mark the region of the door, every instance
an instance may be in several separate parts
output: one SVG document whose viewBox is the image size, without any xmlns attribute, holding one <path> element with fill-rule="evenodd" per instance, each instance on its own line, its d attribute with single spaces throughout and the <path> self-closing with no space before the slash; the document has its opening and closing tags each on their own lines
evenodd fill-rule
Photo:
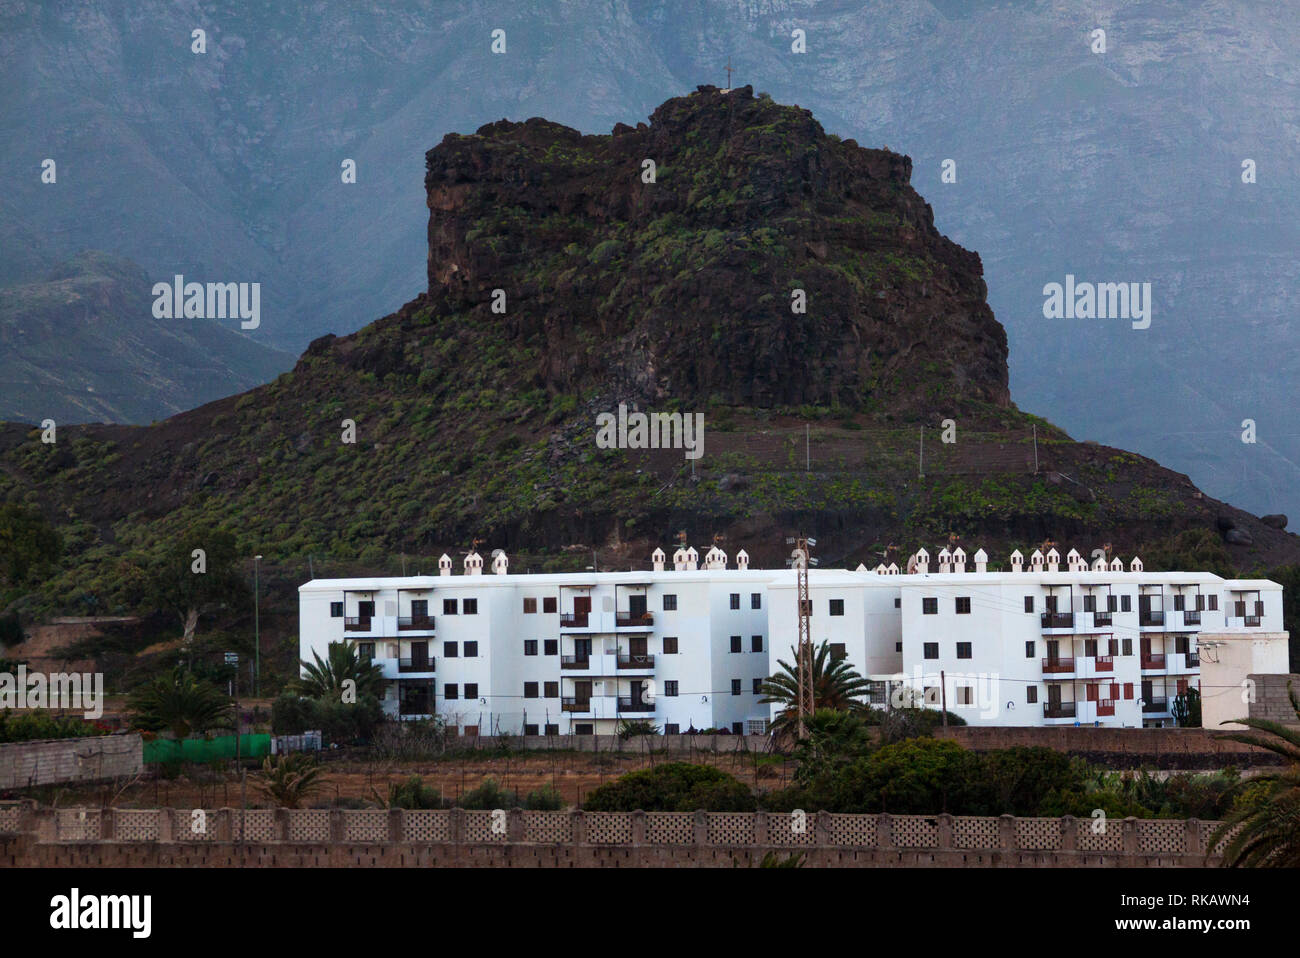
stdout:
<svg viewBox="0 0 1300 958">
<path fill-rule="evenodd" d="M 574 597 L 574 610 L 576 614 L 582 616 L 590 613 L 592 602 L 590 595 L 580 595 Z"/>
<path fill-rule="evenodd" d="M 375 602 L 371 600 L 358 601 L 358 618 L 365 620 L 369 620 L 374 617 L 375 609 Z"/>
<path fill-rule="evenodd" d="M 584 661 L 590 658 L 592 647 L 592 640 L 589 638 L 574 638 L 575 658 L 580 661 Z"/>
<path fill-rule="evenodd" d="M 631 594 L 629 597 L 629 614 L 632 619 L 639 619 L 644 616 L 647 611 L 647 596 L 644 594 Z"/>
<path fill-rule="evenodd" d="M 632 710 L 639 711 L 643 709 L 645 701 L 644 698 L 645 685 L 643 681 L 635 680 L 630 683 L 631 703 Z"/>
<path fill-rule="evenodd" d="M 428 599 L 420 599 L 411 601 L 411 617 L 413 624 L 427 622 L 428 616 Z"/>
<path fill-rule="evenodd" d="M 1049 639 L 1046 642 L 1048 663 L 1054 665 L 1059 663 L 1059 640 Z M 1054 687 L 1057 692 L 1059 698 L 1059 687 Z"/>
<path fill-rule="evenodd" d="M 411 657 L 412 667 L 418 671 L 428 671 L 428 641 L 411 642 Z"/>
<path fill-rule="evenodd" d="M 1153 702 L 1153 683 L 1149 680 L 1143 680 L 1141 683 L 1141 697 L 1144 703 L 1149 704 Z"/>
<path fill-rule="evenodd" d="M 628 640 L 629 646 L 629 658 L 632 663 L 643 663 L 647 662 L 648 649 L 647 645 L 648 641 L 646 637 L 633 637 Z"/>
<path fill-rule="evenodd" d="M 592 682 L 588 680 L 575 681 L 575 693 L 574 697 L 577 704 L 586 705 L 590 703 L 592 691 Z"/>
</svg>

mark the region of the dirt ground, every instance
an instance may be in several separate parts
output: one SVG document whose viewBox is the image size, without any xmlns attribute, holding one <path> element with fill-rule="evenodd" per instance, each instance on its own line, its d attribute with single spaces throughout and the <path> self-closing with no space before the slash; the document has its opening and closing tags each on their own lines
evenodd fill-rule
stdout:
<svg viewBox="0 0 1300 958">
<path fill-rule="evenodd" d="M 349 758 L 327 760 L 323 788 L 307 800 L 306 806 L 353 805 L 359 800 L 380 808 L 386 799 L 389 785 L 420 774 L 425 784 L 437 788 L 445 799 L 454 799 L 480 785 L 486 778 L 495 778 L 504 789 L 519 792 L 521 798 L 544 785 L 552 785 L 570 806 L 579 804 L 589 791 L 630 771 L 678 759 L 715 766 L 764 791 L 788 785 L 794 766 L 780 756 L 752 756 L 703 752 L 692 755 L 601 754 L 558 752 L 460 755 L 438 760 L 393 762 L 356 760 Z M 28 793 L 43 804 L 133 807 L 215 808 L 240 806 L 240 777 L 233 771 L 193 765 L 172 780 L 150 772 L 136 782 L 77 786 L 51 786 Z M 247 799 L 249 807 L 270 807 L 274 804 L 255 786 L 260 776 L 251 769 L 247 773 Z"/>
</svg>

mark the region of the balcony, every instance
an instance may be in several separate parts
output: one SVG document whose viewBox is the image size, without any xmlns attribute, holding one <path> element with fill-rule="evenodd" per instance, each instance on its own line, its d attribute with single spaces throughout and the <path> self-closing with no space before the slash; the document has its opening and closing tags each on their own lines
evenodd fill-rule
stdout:
<svg viewBox="0 0 1300 958">
<path fill-rule="evenodd" d="M 1104 612 L 1093 612 L 1093 624 L 1094 628 L 1109 627 L 1113 626 L 1113 616 L 1111 612 L 1108 611 Z"/>
<path fill-rule="evenodd" d="M 616 614 L 616 628 L 653 628 L 653 613 L 647 612 L 634 614 L 626 611 L 621 611 Z"/>
<path fill-rule="evenodd" d="M 1113 656 L 1109 655 L 1100 655 L 1094 657 L 1094 667 L 1096 671 L 1114 671 L 1114 665 Z"/>
<path fill-rule="evenodd" d="M 1164 614 L 1162 610 L 1147 610 L 1139 612 L 1139 624 L 1144 627 L 1163 626 L 1164 622 Z"/>
<path fill-rule="evenodd" d="M 398 658 L 398 673 L 410 673 L 435 672 L 435 660 L 432 656 L 423 658 Z"/>
<path fill-rule="evenodd" d="M 1075 660 L 1072 658 L 1046 658 L 1042 659 L 1042 671 L 1049 674 L 1062 673 L 1070 673 L 1075 671 Z"/>
<path fill-rule="evenodd" d="M 588 669 L 590 666 L 590 656 L 565 655 L 561 657 L 561 669 Z"/>
<path fill-rule="evenodd" d="M 434 629 L 434 617 L 429 615 L 411 616 L 399 617 L 397 621 L 397 627 L 399 631 L 414 630 L 421 630 L 430 631 Z"/>
<path fill-rule="evenodd" d="M 654 669 L 654 656 L 650 654 L 641 654 L 637 655 L 625 654 L 619 653 L 617 660 L 617 669 Z"/>
<path fill-rule="evenodd" d="M 1115 716 L 1115 701 L 1112 699 L 1103 699 L 1098 702 L 1096 713 L 1099 716 Z"/>
<path fill-rule="evenodd" d="M 1052 629 L 1073 628 L 1074 624 L 1074 615 L 1072 612 L 1068 613 L 1050 612 L 1041 613 L 1041 627 L 1045 629 Z"/>
<path fill-rule="evenodd" d="M 1185 657 L 1186 668 L 1199 668 L 1200 664 L 1199 653 L 1187 653 Z"/>
<path fill-rule="evenodd" d="M 1201 615 L 1200 611 L 1194 610 L 1183 612 L 1183 619 L 1184 625 L 1201 625 Z"/>
<path fill-rule="evenodd" d="M 1166 668 L 1166 656 L 1163 654 L 1142 654 L 1140 663 L 1141 669 L 1162 669 Z"/>
<path fill-rule="evenodd" d="M 590 698 L 563 697 L 562 700 L 562 712 L 589 713 L 592 708 L 592 703 Z"/>
<path fill-rule="evenodd" d="M 1048 702 L 1044 704 L 1044 717 L 1049 719 L 1058 718 L 1076 718 L 1077 705 L 1073 702 L 1062 702 L 1056 703 Z"/>
<path fill-rule="evenodd" d="M 1162 713 L 1168 711 L 1168 699 L 1165 697 L 1153 698 L 1143 703 L 1142 710 L 1144 714 L 1155 713 Z"/>
<path fill-rule="evenodd" d="M 618 700 L 618 708 L 620 712 L 627 713 L 654 713 L 654 704 L 639 700 L 635 700 L 630 697 L 620 697 Z"/>
<path fill-rule="evenodd" d="M 589 613 L 585 612 L 572 612 L 570 613 L 562 613 L 560 617 L 560 628 L 587 628 L 589 620 Z"/>
<path fill-rule="evenodd" d="M 371 631 L 372 618 L 368 617 L 344 617 L 344 632 L 367 632 Z"/>
</svg>

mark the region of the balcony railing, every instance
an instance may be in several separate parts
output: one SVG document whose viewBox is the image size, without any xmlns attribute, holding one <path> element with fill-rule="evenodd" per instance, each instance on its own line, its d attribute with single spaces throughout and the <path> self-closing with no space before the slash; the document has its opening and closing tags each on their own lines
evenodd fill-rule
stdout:
<svg viewBox="0 0 1300 958">
<path fill-rule="evenodd" d="M 1046 629 L 1049 628 L 1072 628 L 1074 625 L 1074 616 L 1072 612 L 1068 613 L 1052 612 L 1041 613 L 1041 627 Z"/>
<path fill-rule="evenodd" d="M 574 612 L 570 613 L 562 613 L 560 617 L 560 628 L 583 628 L 588 626 L 589 617 L 589 613 L 583 612 Z"/>
<path fill-rule="evenodd" d="M 1056 703 L 1046 702 L 1044 705 L 1044 718 L 1075 718 L 1077 707 L 1075 702 L 1061 703 Z"/>
<path fill-rule="evenodd" d="M 581 713 L 590 712 L 592 707 L 590 698 L 563 697 L 562 700 L 562 711 L 569 712 L 577 712 Z"/>
<path fill-rule="evenodd" d="M 1139 612 L 1139 622 L 1140 626 L 1160 626 L 1164 624 L 1164 614 L 1162 610 L 1147 610 Z"/>
<path fill-rule="evenodd" d="M 369 617 L 344 617 L 344 631 L 370 631 L 372 619 Z"/>
<path fill-rule="evenodd" d="M 626 611 L 621 611 L 616 614 L 616 627 L 642 627 L 649 628 L 653 626 L 653 613 L 649 612 L 638 613 L 634 614 Z"/>
<path fill-rule="evenodd" d="M 398 669 L 399 673 L 423 672 L 433 672 L 436 670 L 434 657 L 427 657 L 422 659 L 414 658 L 398 658 Z"/>
<path fill-rule="evenodd" d="M 1183 612 L 1183 621 L 1185 625 L 1197 625 L 1201 624 L 1201 615 L 1200 611 L 1194 610 L 1189 610 Z"/>
<path fill-rule="evenodd" d="M 407 616 L 398 618 L 397 626 L 398 630 L 434 630 L 434 617 L 430 615 L 424 615 L 422 616 Z"/>
<path fill-rule="evenodd" d="M 1115 712 L 1115 701 L 1112 699 L 1105 699 L 1098 702 L 1096 713 L 1099 716 L 1114 716 Z"/>
<path fill-rule="evenodd" d="M 1096 671 L 1114 671 L 1114 665 L 1113 656 L 1109 655 L 1100 655 L 1094 657 L 1094 667 Z"/>
<path fill-rule="evenodd" d="M 435 713 L 433 696 L 424 697 L 413 697 L 401 700 L 399 704 L 399 716 L 431 715 Z"/>
<path fill-rule="evenodd" d="M 1166 666 L 1166 656 L 1163 654 L 1143 654 L 1141 657 L 1141 668 L 1146 669 L 1164 669 Z"/>
<path fill-rule="evenodd" d="M 1113 614 L 1108 611 L 1103 612 L 1093 612 L 1093 623 L 1094 627 L 1109 627 L 1113 625 Z"/>
<path fill-rule="evenodd" d="M 620 697 L 618 700 L 618 707 L 620 712 L 640 713 L 652 713 L 654 710 L 654 705 L 641 700 L 635 700 L 629 697 Z"/>
<path fill-rule="evenodd" d="M 1198 668 L 1200 664 L 1199 653 L 1187 653 L 1185 656 L 1186 666 L 1189 668 Z"/>
<path fill-rule="evenodd" d="M 565 655 L 561 657 L 561 669 L 587 669 L 590 665 L 590 656 Z"/>
<path fill-rule="evenodd" d="M 652 669 L 654 666 L 654 656 L 651 654 L 619 654 L 617 661 L 617 667 L 620 669 Z"/>
<path fill-rule="evenodd" d="M 1143 713 L 1160 713 L 1168 710 L 1168 699 L 1165 697 L 1153 698 L 1143 703 L 1142 709 Z"/>
<path fill-rule="evenodd" d="M 1253 616 L 1245 616 L 1244 621 L 1245 627 L 1260 627 L 1261 623 L 1261 617 L 1257 615 Z"/>
<path fill-rule="evenodd" d="M 1074 658 L 1061 658 L 1046 658 L 1042 659 L 1042 671 L 1045 673 L 1066 673 L 1075 671 L 1075 662 Z"/>
</svg>

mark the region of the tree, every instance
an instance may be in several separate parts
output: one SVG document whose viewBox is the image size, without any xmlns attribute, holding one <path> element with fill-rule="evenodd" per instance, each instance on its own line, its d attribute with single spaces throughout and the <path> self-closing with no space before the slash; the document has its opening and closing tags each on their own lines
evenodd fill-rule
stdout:
<svg viewBox="0 0 1300 958">
<path fill-rule="evenodd" d="M 1216 736 L 1260 747 L 1279 755 L 1288 764 L 1282 771 L 1264 773 L 1242 781 L 1237 787 L 1239 799 L 1232 812 L 1212 835 L 1208 846 L 1213 849 L 1220 841 L 1227 839 L 1223 852 L 1223 864 L 1228 867 L 1300 867 L 1300 730 L 1269 720 L 1253 718 L 1231 720 L 1264 734 L 1241 732 Z M 1291 706 L 1300 721 L 1300 699 L 1289 681 L 1288 692 Z"/>
<path fill-rule="evenodd" d="M 1178 693 L 1171 704 L 1171 713 L 1180 728 L 1200 727 L 1202 719 L 1201 700 L 1200 694 L 1198 689 L 1190 687 L 1183 692 Z"/>
<path fill-rule="evenodd" d="M 727 773 L 712 767 L 681 762 L 672 762 L 628 773 L 591 791 L 583 802 L 584 809 L 594 811 L 692 811 L 702 809 L 710 811 L 753 811 L 757 802 L 749 788 Z"/>
<path fill-rule="evenodd" d="M 351 642 L 329 642 L 325 661 L 313 650 L 313 662 L 302 661 L 301 665 L 305 674 L 290 683 L 290 689 L 300 695 L 319 699 L 328 698 L 343 702 L 344 692 L 350 692 L 358 702 L 363 696 L 381 697 L 384 683 L 381 667 L 362 659 L 358 650 Z"/>
<path fill-rule="evenodd" d="M 867 707 L 862 698 L 870 688 L 870 682 L 855 671 L 844 657 L 832 658 L 829 643 L 825 640 L 816 648 L 812 663 L 812 681 L 815 708 L 851 712 L 862 712 Z M 778 659 L 779 671 L 766 680 L 761 687 L 761 704 L 779 704 L 784 706 L 771 726 L 774 734 L 789 732 L 797 722 L 798 684 L 797 667 Z"/>
<path fill-rule="evenodd" d="M 63 545 L 61 536 L 39 513 L 11 503 L 0 506 L 0 584 L 20 589 L 36 574 L 56 563 L 61 555 Z"/>
<path fill-rule="evenodd" d="M 133 727 L 147 731 L 171 731 L 177 740 L 183 740 L 193 733 L 232 726 L 231 700 L 216 687 L 177 668 L 168 673 L 157 677 L 135 690 L 129 699 Z"/>
<path fill-rule="evenodd" d="M 169 546 L 161 557 L 150 564 L 147 571 L 146 600 L 178 617 L 181 624 L 183 645 L 187 652 L 191 647 L 200 617 L 247 598 L 248 588 L 241 571 L 235 537 L 229 531 L 198 525 Z"/>
</svg>

